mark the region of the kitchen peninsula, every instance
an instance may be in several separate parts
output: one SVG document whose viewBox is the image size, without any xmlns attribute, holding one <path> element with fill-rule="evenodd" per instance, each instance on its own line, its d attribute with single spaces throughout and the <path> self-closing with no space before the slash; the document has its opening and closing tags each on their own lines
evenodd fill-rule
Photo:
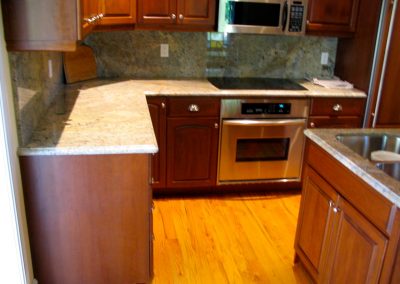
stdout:
<svg viewBox="0 0 400 284">
<path fill-rule="evenodd" d="M 186 97 L 294 97 L 307 99 L 320 98 L 364 98 L 365 94 L 356 90 L 327 90 L 307 82 L 302 83 L 308 90 L 294 91 L 221 91 L 205 80 L 98 80 L 79 84 L 66 90 L 64 98 L 52 105 L 33 134 L 31 142 L 19 149 L 35 275 L 40 282 L 54 283 L 56 279 L 63 279 L 70 283 L 83 282 L 98 283 L 114 281 L 125 282 L 148 282 L 152 273 L 152 195 L 150 185 L 149 157 L 157 151 L 157 143 L 146 102 L 146 96 Z"/>
</svg>

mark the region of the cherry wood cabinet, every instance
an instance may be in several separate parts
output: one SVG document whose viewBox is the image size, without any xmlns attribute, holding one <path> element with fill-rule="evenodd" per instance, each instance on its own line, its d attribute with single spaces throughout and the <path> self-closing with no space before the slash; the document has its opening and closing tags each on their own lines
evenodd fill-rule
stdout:
<svg viewBox="0 0 400 284">
<path fill-rule="evenodd" d="M 34 274 L 39 283 L 149 283 L 152 275 L 152 235 L 151 212 L 152 194 L 149 185 L 149 154 L 122 154 L 118 155 L 37 156 L 21 156 L 20 160 L 29 236 L 32 255 Z"/>
<path fill-rule="evenodd" d="M 154 96 L 152 97 L 148 96 L 147 101 L 150 114 L 159 150 L 156 154 L 152 155 L 151 164 L 151 181 L 153 189 L 156 190 L 159 188 L 165 188 L 166 184 L 166 97 L 160 97 Z"/>
<path fill-rule="evenodd" d="M 100 28 L 105 26 L 124 25 L 133 25 L 136 21 L 136 0 L 101 0 L 100 4 L 101 10 L 103 17 L 100 22 Z"/>
<path fill-rule="evenodd" d="M 138 27 L 148 29 L 187 30 L 214 30 L 215 26 L 216 12 L 216 0 L 138 0 Z"/>
<path fill-rule="evenodd" d="M 148 96 L 147 100 L 151 117 L 157 140 L 159 152 L 152 157 L 152 186 L 155 193 L 196 191 L 198 189 L 212 187 L 216 185 L 219 122 L 220 100 L 216 98 L 172 97 L 168 98 L 153 96 Z"/>
<path fill-rule="evenodd" d="M 309 0 L 308 5 L 307 30 L 307 34 L 313 34 L 331 36 L 347 36 L 351 35 L 355 32 L 358 14 L 359 4 L 360 0 Z"/>
<path fill-rule="evenodd" d="M 365 98 L 315 98 L 311 100 L 310 115 L 308 121 L 308 128 L 357 128 L 361 127 L 363 119 L 365 102 Z"/>
<path fill-rule="evenodd" d="M 218 140 L 219 127 L 218 126 L 219 118 L 188 118 L 168 118 L 167 123 L 167 144 L 168 148 L 167 153 L 167 186 L 172 188 L 181 187 L 196 187 L 213 186 L 216 184 L 217 162 Z"/>
<path fill-rule="evenodd" d="M 307 139 L 304 171 L 303 172 L 303 188 L 295 244 L 296 257 L 303 263 L 306 269 L 317 283 L 389 283 L 398 264 L 396 258 L 400 236 L 400 213 L 399 209 L 339 163 L 326 152 Z"/>
</svg>

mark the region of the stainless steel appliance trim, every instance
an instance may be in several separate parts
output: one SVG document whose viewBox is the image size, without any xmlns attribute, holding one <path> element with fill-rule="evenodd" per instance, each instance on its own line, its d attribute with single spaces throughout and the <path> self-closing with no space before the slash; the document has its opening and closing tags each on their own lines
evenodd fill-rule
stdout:
<svg viewBox="0 0 400 284">
<path fill-rule="evenodd" d="M 256 120 L 240 119 L 238 120 L 223 120 L 223 124 L 226 125 L 230 125 L 234 126 L 238 125 L 243 126 L 274 126 L 278 125 L 289 126 L 304 125 L 305 121 L 304 119 L 289 119 L 283 120 L 279 119 L 273 120 L 275 119 L 260 119 Z"/>
</svg>

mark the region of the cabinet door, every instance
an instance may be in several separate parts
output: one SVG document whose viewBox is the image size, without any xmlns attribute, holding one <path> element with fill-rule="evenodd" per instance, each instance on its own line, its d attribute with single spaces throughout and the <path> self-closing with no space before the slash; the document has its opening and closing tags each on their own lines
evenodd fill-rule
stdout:
<svg viewBox="0 0 400 284">
<path fill-rule="evenodd" d="M 187 187 L 199 187 L 214 186 L 216 182 L 218 137 L 218 118 L 168 118 L 167 123 L 167 186 L 172 188 Z"/>
<path fill-rule="evenodd" d="M 400 62 L 400 4 L 397 4 L 397 8 L 395 12 L 395 17 L 388 55 L 386 68 L 384 71 L 384 76 L 382 84 L 382 94 L 378 112 L 377 127 L 400 127 L 400 113 L 398 107 L 400 104 L 400 96 L 399 94 L 400 90 L 399 86 Z"/>
<path fill-rule="evenodd" d="M 215 25 L 215 18 L 216 0 L 177 0 L 178 22 L 178 23 L 188 25 L 208 25 L 211 27 Z"/>
<path fill-rule="evenodd" d="M 100 24 L 103 25 L 115 25 L 132 24 L 136 22 L 136 0 L 102 0 L 102 5 L 103 17 Z"/>
<path fill-rule="evenodd" d="M 171 24 L 176 23 L 176 0 L 137 0 L 138 8 L 138 22 L 145 24 Z"/>
<path fill-rule="evenodd" d="M 307 32 L 316 33 L 327 35 L 335 35 L 339 36 L 354 33 L 355 31 L 358 12 L 359 0 L 309 0 L 308 11 Z"/>
<path fill-rule="evenodd" d="M 387 243 L 386 237 L 347 202 L 342 198 L 334 209 L 337 215 L 335 223 L 334 236 L 328 251 L 329 258 L 324 273 L 328 279 L 323 279 L 322 283 L 378 283 L 383 264 Z"/>
<path fill-rule="evenodd" d="M 332 213 L 331 206 L 338 196 L 332 187 L 313 170 L 307 166 L 304 171 L 303 188 L 301 204 L 295 244 L 296 253 L 301 257 L 304 264 L 305 264 L 314 280 L 318 280 L 322 265 L 322 254 L 326 243 L 329 243 L 330 231 L 330 217 Z"/>
<path fill-rule="evenodd" d="M 156 191 L 161 188 L 165 188 L 166 184 L 166 119 L 166 99 L 162 97 L 147 97 L 147 101 L 152 121 L 153 127 L 157 141 L 159 152 L 153 155 L 151 161 L 151 172 L 152 188 Z"/>
<path fill-rule="evenodd" d="M 81 24 L 81 28 L 82 38 L 83 38 L 89 33 L 92 31 L 98 21 L 93 21 L 92 23 L 91 18 L 100 14 L 100 8 L 99 1 L 95 0 L 83 0 L 80 2 L 81 8 L 81 17 L 82 19 Z"/>
</svg>

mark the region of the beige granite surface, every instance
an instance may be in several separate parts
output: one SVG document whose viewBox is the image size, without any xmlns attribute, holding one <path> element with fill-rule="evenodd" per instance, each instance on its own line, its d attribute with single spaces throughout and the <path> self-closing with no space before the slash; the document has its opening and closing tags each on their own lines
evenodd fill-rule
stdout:
<svg viewBox="0 0 400 284">
<path fill-rule="evenodd" d="M 306 136 L 329 153 L 346 167 L 392 202 L 398 207 L 400 207 L 400 182 L 385 173 L 376 167 L 376 164 L 359 155 L 343 144 L 336 139 L 336 135 L 341 134 L 377 134 L 382 133 L 400 136 L 400 129 L 320 129 L 309 129 L 304 132 Z"/>
<path fill-rule="evenodd" d="M 302 83 L 309 91 L 278 91 L 248 90 L 221 91 L 205 80 L 127 80 L 118 81 L 106 80 L 95 80 L 68 86 L 65 92 L 64 100 L 57 100 L 50 108 L 48 112 L 43 118 L 34 132 L 31 141 L 19 150 L 19 155 L 72 155 L 97 154 L 148 153 L 153 153 L 158 151 L 157 145 L 146 101 L 146 95 L 181 96 L 242 96 L 314 97 L 318 96 L 355 97 L 365 97 L 365 93 L 355 90 L 330 90 L 315 86 L 308 82 Z"/>
</svg>

